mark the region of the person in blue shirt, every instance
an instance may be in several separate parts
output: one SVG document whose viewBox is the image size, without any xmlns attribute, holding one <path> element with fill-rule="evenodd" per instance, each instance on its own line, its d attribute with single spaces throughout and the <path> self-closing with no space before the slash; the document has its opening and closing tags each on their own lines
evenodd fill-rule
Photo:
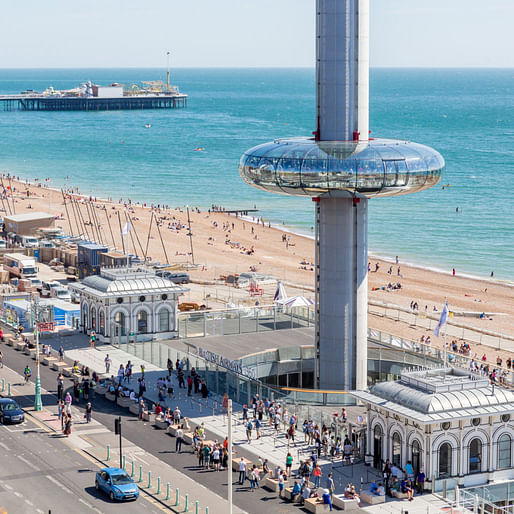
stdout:
<svg viewBox="0 0 514 514">
<path fill-rule="evenodd" d="M 372 482 L 369 489 L 371 494 L 376 494 L 376 492 L 378 488 L 376 483 L 374 482 Z"/>
<path fill-rule="evenodd" d="M 323 489 L 323 493 L 322 498 L 324 504 L 328 504 L 331 512 L 333 509 L 331 497 L 330 492 L 328 489 Z"/>
<path fill-rule="evenodd" d="M 296 481 L 295 481 L 292 492 L 292 499 L 294 500 L 295 497 L 301 493 L 301 488 L 300 484 Z"/>
</svg>

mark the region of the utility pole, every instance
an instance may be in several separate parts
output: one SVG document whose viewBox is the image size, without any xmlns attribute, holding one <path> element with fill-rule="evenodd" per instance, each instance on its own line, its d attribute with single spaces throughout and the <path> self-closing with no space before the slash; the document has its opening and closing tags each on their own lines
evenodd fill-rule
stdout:
<svg viewBox="0 0 514 514">
<path fill-rule="evenodd" d="M 232 495 L 233 491 L 232 484 L 233 480 L 232 473 L 232 400 L 228 399 L 227 411 L 228 421 L 228 466 L 227 471 L 228 475 L 227 479 L 228 489 L 228 494 L 229 514 L 232 514 L 233 510 L 233 504 Z"/>
<path fill-rule="evenodd" d="M 41 411 L 42 409 L 41 389 L 40 376 L 40 360 L 39 337 L 39 301 L 37 297 L 35 299 L 35 322 L 36 344 L 36 377 L 35 388 L 34 411 Z"/>
</svg>

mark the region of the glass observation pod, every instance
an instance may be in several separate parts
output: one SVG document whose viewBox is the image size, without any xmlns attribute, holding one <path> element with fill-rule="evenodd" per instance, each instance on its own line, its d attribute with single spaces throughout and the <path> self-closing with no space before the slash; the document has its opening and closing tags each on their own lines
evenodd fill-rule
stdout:
<svg viewBox="0 0 514 514">
<path fill-rule="evenodd" d="M 319 141 L 309 138 L 293 138 L 289 139 L 279 139 L 255 147 L 245 152 L 240 161 L 239 172 L 244 181 L 253 186 L 267 191 L 290 195 L 316 197 L 328 192 L 345 191 L 370 197 L 383 197 L 414 193 L 431 187 L 439 181 L 444 164 L 444 159 L 438 152 L 427 146 L 412 142 L 386 139 L 375 139 L 364 142 L 331 141 L 327 142 Z"/>
</svg>

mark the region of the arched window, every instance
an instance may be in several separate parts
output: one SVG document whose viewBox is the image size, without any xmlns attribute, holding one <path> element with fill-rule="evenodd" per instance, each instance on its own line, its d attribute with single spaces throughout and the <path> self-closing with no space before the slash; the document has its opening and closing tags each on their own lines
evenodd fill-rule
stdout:
<svg viewBox="0 0 514 514">
<path fill-rule="evenodd" d="M 168 332 L 169 330 L 169 312 L 166 308 L 162 308 L 159 312 L 159 331 L 162 332 Z"/>
<path fill-rule="evenodd" d="M 482 453 L 482 441 L 478 438 L 476 438 L 471 441 L 469 448 L 469 473 L 476 473 L 481 471 Z"/>
<path fill-rule="evenodd" d="M 439 448 L 439 478 L 443 478 L 451 476 L 452 462 L 452 449 L 450 443 L 444 442 Z"/>
<path fill-rule="evenodd" d="M 88 325 L 88 312 L 87 305 L 84 305 L 83 308 L 83 327 L 84 333 L 89 328 Z"/>
<path fill-rule="evenodd" d="M 401 467 L 401 438 L 400 433 L 396 432 L 393 434 L 392 443 L 392 463 L 400 467 Z"/>
<path fill-rule="evenodd" d="M 99 333 L 103 335 L 105 334 L 105 315 L 103 310 L 100 310 L 99 313 Z"/>
<path fill-rule="evenodd" d="M 137 328 L 139 333 L 147 333 L 148 331 L 148 316 L 146 311 L 141 309 L 138 313 L 137 318 Z"/>
<path fill-rule="evenodd" d="M 415 476 L 417 476 L 417 474 L 421 466 L 421 450 L 419 442 L 419 441 L 415 438 L 412 444 L 412 455 L 411 459 L 414 472 Z"/>
<path fill-rule="evenodd" d="M 125 336 L 126 334 L 126 318 L 125 314 L 121 311 L 120 311 L 116 313 L 115 318 L 115 323 L 116 321 L 114 335 L 119 337 L 120 333 L 120 328 L 121 330 L 121 336 Z"/>
<path fill-rule="evenodd" d="M 498 463 L 497 468 L 501 469 L 504 468 L 511 468 L 511 445 L 512 443 L 511 438 L 506 432 L 499 437 L 498 442 Z"/>
<path fill-rule="evenodd" d="M 374 429 L 373 455 L 373 466 L 377 469 L 381 469 L 382 465 L 382 431 L 381 426 L 377 424 Z"/>
<path fill-rule="evenodd" d="M 97 308 L 93 307 L 91 309 L 91 324 L 90 328 L 93 330 L 96 330 L 96 309 Z"/>
</svg>

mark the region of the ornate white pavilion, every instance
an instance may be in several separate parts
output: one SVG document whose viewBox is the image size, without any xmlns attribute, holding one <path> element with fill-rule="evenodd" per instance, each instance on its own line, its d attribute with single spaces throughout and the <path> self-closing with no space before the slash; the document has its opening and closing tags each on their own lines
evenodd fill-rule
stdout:
<svg viewBox="0 0 514 514">
<path fill-rule="evenodd" d="M 99 342 L 123 342 L 144 341 L 155 339 L 168 339 L 178 336 L 178 298 L 186 289 L 143 268 L 102 268 L 100 275 L 88 276 L 79 283 L 69 286 L 80 295 L 81 319 L 81 329 L 85 334 L 95 330 Z"/>
<path fill-rule="evenodd" d="M 363 402 L 367 409 L 367 461 L 378 468 L 388 459 L 403 469 L 410 459 L 416 471 L 422 466 L 428 481 L 427 487 L 437 491 L 441 490 L 443 480 L 452 485 L 464 487 L 514 479 L 514 418 L 514 392 L 496 385 L 491 385 L 489 379 L 462 369 L 447 368 L 404 371 L 399 381 L 377 383 L 369 391 L 357 391 L 351 393 Z"/>
</svg>

